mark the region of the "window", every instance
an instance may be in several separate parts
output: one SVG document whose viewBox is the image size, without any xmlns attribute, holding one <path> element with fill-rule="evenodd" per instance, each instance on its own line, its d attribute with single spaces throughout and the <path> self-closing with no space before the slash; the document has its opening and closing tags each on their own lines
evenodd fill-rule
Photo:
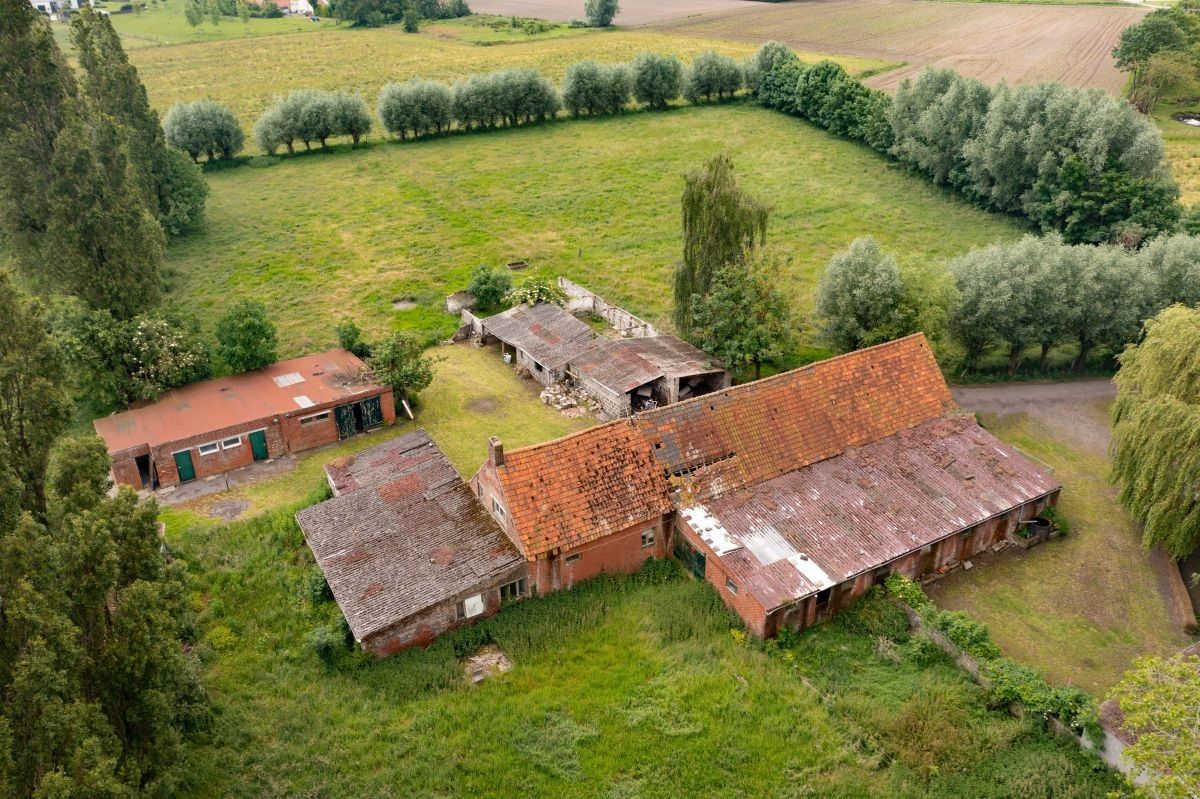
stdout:
<svg viewBox="0 0 1200 799">
<path fill-rule="evenodd" d="M 738 592 L 738 588 L 736 584 L 731 580 L 727 578 L 725 584 L 727 591 L 731 594 L 736 595 Z"/>
<path fill-rule="evenodd" d="M 542 372 L 543 368 L 541 364 L 535 361 L 533 361 L 536 372 Z"/>
<path fill-rule="evenodd" d="M 572 564 L 581 560 L 582 555 L 577 553 L 568 556 L 565 560 L 567 564 Z"/>
<path fill-rule="evenodd" d="M 300 424 L 303 426 L 307 426 L 319 423 L 328 420 L 331 414 L 327 411 L 300 418 Z"/>
<path fill-rule="evenodd" d="M 652 546 L 655 542 L 656 534 L 656 530 L 653 528 L 648 528 L 641 533 L 641 546 L 644 548 Z"/>
<path fill-rule="evenodd" d="M 507 602 L 512 601 L 528 595 L 528 583 L 527 578 L 521 578 L 517 580 L 501 586 L 500 591 L 501 602 Z"/>
<path fill-rule="evenodd" d="M 237 436 L 225 439 L 221 443 L 221 447 L 226 450 L 238 447 L 242 445 L 242 440 L 240 436 Z"/>
<path fill-rule="evenodd" d="M 482 488 L 482 484 L 481 483 L 477 483 L 477 494 L 479 498 L 482 498 L 483 494 Z"/>
<path fill-rule="evenodd" d="M 204 455 L 213 454 L 219 451 L 220 447 L 218 443 L 214 442 L 199 445 L 198 450 L 200 455 Z"/>
<path fill-rule="evenodd" d="M 494 496 L 492 499 L 492 511 L 497 518 L 503 520 L 505 515 L 505 512 L 503 507 Z"/>
<path fill-rule="evenodd" d="M 484 612 L 485 605 L 481 593 L 467 598 L 456 603 L 455 614 L 456 621 L 480 615 Z"/>
</svg>

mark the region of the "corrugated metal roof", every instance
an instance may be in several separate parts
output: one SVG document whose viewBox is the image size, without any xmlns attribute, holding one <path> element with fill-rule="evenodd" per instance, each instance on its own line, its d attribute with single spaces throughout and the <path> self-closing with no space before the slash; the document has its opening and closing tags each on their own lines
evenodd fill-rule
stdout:
<svg viewBox="0 0 1200 799">
<path fill-rule="evenodd" d="M 482 320 L 483 331 L 524 351 L 544 367 L 555 370 L 562 368 L 572 356 L 596 336 L 589 326 L 557 305 L 543 303 L 534 306 L 520 305 Z"/>
<path fill-rule="evenodd" d="M 664 376 L 676 378 L 717 371 L 722 368 L 702 351 L 673 336 L 656 336 L 622 339 L 601 339 L 594 341 L 569 359 L 570 366 L 618 394 L 624 393 Z"/>
<path fill-rule="evenodd" d="M 256 371 L 199 382 L 170 391 L 154 403 L 95 420 L 94 427 L 112 453 L 143 445 L 155 446 L 262 419 L 354 397 L 381 387 L 372 381 L 362 361 L 347 350 L 337 349 L 272 364 Z"/>
<path fill-rule="evenodd" d="M 867 445 L 707 502 L 704 506 L 739 548 L 722 557 L 722 564 L 769 610 L 853 577 L 1059 488 L 1059 484 L 1012 448 L 985 431 L 969 415 L 933 419 Z"/>
<path fill-rule="evenodd" d="M 331 462 L 325 469 L 339 496 L 297 513 L 297 520 L 357 640 L 361 640 L 413 614 L 498 579 L 525 560 L 422 428 L 352 456 Z"/>
</svg>

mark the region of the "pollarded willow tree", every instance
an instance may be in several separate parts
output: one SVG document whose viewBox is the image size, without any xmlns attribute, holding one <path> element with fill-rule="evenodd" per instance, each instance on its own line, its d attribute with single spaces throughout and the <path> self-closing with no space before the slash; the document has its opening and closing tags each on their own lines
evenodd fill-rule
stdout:
<svg viewBox="0 0 1200 799">
<path fill-rule="evenodd" d="M 770 208 L 740 188 L 735 178 L 732 160 L 727 154 L 720 154 L 708 161 L 703 169 L 686 174 L 682 202 L 683 257 L 674 274 L 674 321 L 680 332 L 686 336 L 692 329 L 692 296 L 707 296 L 717 269 L 728 264 L 745 264 L 752 253 L 765 242 Z"/>
<path fill-rule="evenodd" d="M 1111 446 L 1114 476 L 1121 484 L 1119 499 L 1144 526 L 1143 543 L 1148 547 L 1161 544 L 1174 558 L 1184 558 L 1200 545 L 1200 310 L 1172 305 L 1147 322 L 1144 341 L 1129 347 L 1119 358 L 1120 368 L 1116 378 L 1119 393 L 1113 407 L 1113 436 Z"/>
</svg>

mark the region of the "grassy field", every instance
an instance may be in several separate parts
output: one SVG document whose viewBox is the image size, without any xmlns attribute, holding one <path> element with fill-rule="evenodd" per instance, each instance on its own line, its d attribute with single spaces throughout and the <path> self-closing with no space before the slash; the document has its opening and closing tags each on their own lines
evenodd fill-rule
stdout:
<svg viewBox="0 0 1200 799">
<path fill-rule="evenodd" d="M 802 636 L 791 648 L 772 653 L 741 643 L 729 633 L 735 624 L 707 584 L 683 578 L 671 562 L 637 578 L 595 582 L 512 607 L 487 623 L 488 634 L 514 662 L 513 670 L 473 687 L 466 685 L 456 655 L 471 652 L 479 640 L 460 634 L 374 664 L 348 655 L 326 667 L 302 643 L 308 632 L 335 617 L 336 606 L 307 598 L 313 566 L 289 511 L 246 522 L 167 529 L 170 545 L 190 563 L 200 624 L 199 654 L 216 715 L 213 731 L 188 747 L 183 797 L 513 797 L 869 797 L 1047 797 L 1100 799 L 1117 783 L 1070 743 L 1038 733 L 1031 723 L 986 710 L 981 692 L 943 658 L 920 660 L 903 647 L 828 625 Z"/>
<path fill-rule="evenodd" d="M 1015 550 L 979 559 L 977 569 L 956 572 L 929 588 L 930 596 L 942 607 L 967 611 L 990 626 L 993 638 L 1007 656 L 1039 668 L 1051 682 L 1075 684 L 1101 698 L 1136 657 L 1147 654 L 1171 654 L 1189 643 L 1175 623 L 1158 587 L 1160 578 L 1149 555 L 1142 547 L 1138 528 L 1115 501 L 1116 489 L 1108 482 L 1109 462 L 1102 452 L 1075 443 L 1071 437 L 1026 414 L 982 417 L 984 423 L 994 434 L 1055 467 L 1055 477 L 1064 485 L 1060 507 L 1070 524 L 1070 535 L 1025 552 Z M 1088 405 L 1080 412 L 1092 415 L 1096 424 L 1107 426 L 1107 401 Z"/>
<path fill-rule="evenodd" d="M 557 82 L 570 64 L 588 57 L 607 62 L 626 61 L 641 51 L 675 53 L 687 61 L 709 48 L 740 58 L 757 50 L 757 45 L 637 30 L 556 29 L 533 37 L 522 34 L 496 46 L 479 46 L 485 35 L 472 21 L 427 23 L 422 34 L 407 34 L 398 26 L 370 29 L 327 27 L 301 34 L 236 39 L 171 47 L 146 47 L 129 54 L 144 81 L 151 103 L 162 111 L 174 103 L 209 97 L 231 106 L 247 130 L 276 95 L 298 88 L 342 89 L 362 92 L 372 106 L 379 88 L 386 83 L 420 77 L 447 81 L 479 72 L 516 67 L 535 67 Z M 873 58 L 835 57 L 854 73 L 878 69 L 887 64 Z M 222 22 L 222 29 L 242 27 L 239 21 Z M 800 54 L 811 61 L 823 57 L 817 53 Z"/>
<path fill-rule="evenodd" d="M 678 206 L 683 173 L 720 151 L 730 152 L 745 187 L 774 205 L 768 243 L 791 259 L 785 285 L 801 310 L 809 309 L 817 274 L 829 257 L 859 235 L 872 234 L 911 271 L 940 270 L 942 258 L 1021 232 L 1012 220 L 983 213 L 858 145 L 838 139 L 804 123 L 745 103 L 575 122 L 288 159 L 262 168 L 246 167 L 211 173 L 206 230 L 172 243 L 167 257 L 174 298 L 212 323 L 230 297 L 260 298 L 280 325 L 285 356 L 332 345 L 335 320 L 351 315 L 374 336 L 391 327 L 450 333 L 456 321 L 439 310 L 444 294 L 466 286 L 472 267 L 527 258 L 535 267 L 575 279 L 653 321 L 662 319 L 670 307 L 669 276 L 680 251 Z M 416 309 L 393 311 L 394 300 L 416 299 Z"/>
<path fill-rule="evenodd" d="M 175 523 L 202 521 L 215 501 L 231 499 L 247 501 L 246 515 L 252 516 L 299 501 L 324 482 L 324 463 L 410 431 L 419 425 L 427 430 L 463 477 L 472 475 L 486 457 L 488 436 L 499 436 L 510 449 L 562 436 L 596 423 L 595 419 L 570 419 L 536 400 L 541 387 L 531 380 L 518 379 L 513 368 L 502 363 L 496 349 L 460 345 L 434 347 L 427 354 L 437 359 L 434 383 L 421 394 L 416 423 L 401 418 L 393 428 L 299 455 L 293 470 L 170 508 L 164 513 Z"/>
<path fill-rule="evenodd" d="M 1159 104 L 1153 115 L 1163 134 L 1166 146 L 1167 158 L 1173 175 L 1180 188 L 1180 198 L 1183 204 L 1190 206 L 1200 202 L 1200 127 L 1189 126 L 1172 119 L 1170 115 L 1181 112 L 1200 112 L 1200 105 L 1193 96 L 1169 100 Z"/>
</svg>

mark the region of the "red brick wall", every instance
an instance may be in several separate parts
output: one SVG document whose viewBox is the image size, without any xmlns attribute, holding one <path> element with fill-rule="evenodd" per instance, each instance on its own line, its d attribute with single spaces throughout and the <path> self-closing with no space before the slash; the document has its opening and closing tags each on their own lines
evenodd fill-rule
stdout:
<svg viewBox="0 0 1200 799">
<path fill-rule="evenodd" d="M 428 646 L 436 637 L 456 628 L 479 621 L 500 611 L 500 586 L 527 576 L 524 563 L 503 576 L 408 617 L 360 642 L 363 649 L 380 658 L 387 657 L 404 649 L 416 646 Z M 483 614 L 467 619 L 457 620 L 455 616 L 456 602 L 477 594 L 484 594 L 485 608 Z"/>
<path fill-rule="evenodd" d="M 749 630 L 761 637 L 766 637 L 773 633 L 766 631 L 766 614 L 760 603 L 739 585 L 736 580 L 731 580 L 738 589 L 736 595 L 728 587 L 726 582 L 732 578 L 724 569 L 714 551 L 692 529 L 685 518 L 677 516 L 674 523 L 675 535 L 681 535 L 698 551 L 705 555 L 705 579 L 713 585 L 726 605 L 740 616 Z"/>
<path fill-rule="evenodd" d="M 647 559 L 666 557 L 667 547 L 664 523 L 661 517 L 646 520 L 623 531 L 549 557 L 539 558 L 531 567 L 531 577 L 536 573 L 537 590 L 540 596 L 550 591 L 572 587 L 576 583 L 602 574 L 629 574 L 638 570 Z M 652 545 L 643 548 L 641 541 L 642 531 L 653 527 L 656 539 Z M 574 555 L 579 555 L 577 560 L 567 562 Z"/>
</svg>

